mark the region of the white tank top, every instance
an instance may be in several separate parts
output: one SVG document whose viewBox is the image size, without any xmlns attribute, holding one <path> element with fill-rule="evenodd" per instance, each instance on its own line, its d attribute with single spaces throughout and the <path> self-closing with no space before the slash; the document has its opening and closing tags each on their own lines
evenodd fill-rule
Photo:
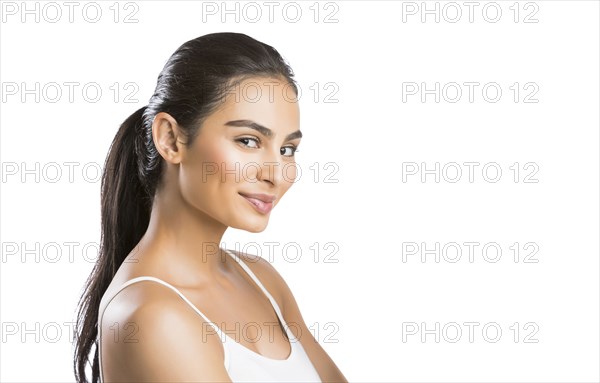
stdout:
<svg viewBox="0 0 600 383">
<path fill-rule="evenodd" d="M 222 249 L 239 263 L 265 294 L 271 303 L 286 332 L 291 348 L 291 352 L 287 359 L 280 360 L 267 357 L 253 351 L 237 342 L 225 333 L 211 321 L 178 290 L 167 282 L 152 276 L 142 276 L 134 278 L 124 283 L 110 299 L 100 314 L 98 327 L 99 331 L 99 339 L 101 339 L 102 319 L 104 311 L 110 302 L 121 290 L 134 283 L 141 281 L 152 281 L 157 282 L 173 290 L 207 322 L 212 326 L 223 342 L 224 354 L 224 366 L 232 382 L 321 382 L 320 378 L 299 340 L 293 335 L 284 319 L 277 303 L 249 267 L 238 257 L 227 250 Z M 102 356 L 101 341 L 99 341 L 99 360 L 100 382 L 103 383 Z"/>
</svg>

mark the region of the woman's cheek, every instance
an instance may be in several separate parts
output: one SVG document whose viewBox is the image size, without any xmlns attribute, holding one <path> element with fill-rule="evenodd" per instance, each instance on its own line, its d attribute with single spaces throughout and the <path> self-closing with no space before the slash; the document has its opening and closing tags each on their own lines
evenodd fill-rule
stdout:
<svg viewBox="0 0 600 383">
<path fill-rule="evenodd" d="M 213 164 L 213 168 L 218 169 L 213 176 L 215 180 L 221 183 L 236 183 L 240 182 L 241 174 L 243 174 L 243 156 L 232 149 L 223 147 L 213 148 L 209 154 L 209 161 Z"/>
<path fill-rule="evenodd" d="M 298 164 L 294 162 L 295 163 L 289 163 L 285 165 L 284 166 L 282 170 L 282 177 L 288 189 L 296 180 L 297 179 L 298 171 L 297 167 L 299 166 Z"/>
</svg>

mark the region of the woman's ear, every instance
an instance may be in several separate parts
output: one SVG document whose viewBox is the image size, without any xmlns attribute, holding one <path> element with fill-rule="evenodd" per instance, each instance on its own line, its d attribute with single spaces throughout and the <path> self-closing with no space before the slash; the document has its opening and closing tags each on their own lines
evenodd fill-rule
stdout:
<svg viewBox="0 0 600 383">
<path fill-rule="evenodd" d="M 158 112 L 155 117 L 152 124 L 152 132 L 154 143 L 158 151 L 161 155 L 168 163 L 177 164 L 181 162 L 182 152 L 184 148 L 185 138 L 182 134 L 179 126 L 174 118 L 166 112 Z"/>
</svg>

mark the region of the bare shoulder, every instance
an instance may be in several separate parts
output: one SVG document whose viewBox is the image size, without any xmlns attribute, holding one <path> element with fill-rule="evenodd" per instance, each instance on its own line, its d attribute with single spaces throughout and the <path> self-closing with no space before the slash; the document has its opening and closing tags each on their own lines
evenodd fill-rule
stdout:
<svg viewBox="0 0 600 383">
<path fill-rule="evenodd" d="M 117 294 L 106 307 L 102 321 L 102 364 L 105 381 L 135 381 L 139 382 L 158 381 L 231 381 L 224 366 L 224 353 L 221 341 L 210 325 L 173 291 L 167 287 L 152 281 L 141 281 L 128 286 Z"/>
</svg>

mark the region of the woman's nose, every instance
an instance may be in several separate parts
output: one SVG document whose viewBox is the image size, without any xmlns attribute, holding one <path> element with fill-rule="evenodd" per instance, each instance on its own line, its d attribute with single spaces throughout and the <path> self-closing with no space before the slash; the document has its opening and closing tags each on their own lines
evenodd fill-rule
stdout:
<svg viewBox="0 0 600 383">
<path fill-rule="evenodd" d="M 265 155 L 262 157 L 262 161 L 259 166 L 259 174 L 256 176 L 262 181 L 267 181 L 275 185 L 279 185 L 282 180 L 282 176 L 283 168 L 284 164 L 281 158 L 281 155 L 277 149 L 272 151 L 265 151 Z"/>
</svg>

